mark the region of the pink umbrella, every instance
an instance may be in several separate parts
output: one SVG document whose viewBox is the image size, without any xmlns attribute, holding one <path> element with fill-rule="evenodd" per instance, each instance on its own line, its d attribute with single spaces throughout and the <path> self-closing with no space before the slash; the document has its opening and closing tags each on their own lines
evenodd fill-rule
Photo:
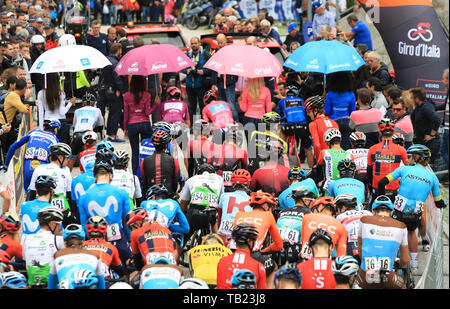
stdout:
<svg viewBox="0 0 450 309">
<path fill-rule="evenodd" d="M 147 45 L 135 48 L 125 54 L 125 55 L 118 63 L 115 70 L 119 75 L 141 75 L 146 76 L 153 74 L 172 72 L 177 72 L 185 68 L 195 65 L 188 56 L 177 47 L 169 44 L 157 44 L 153 45 Z"/>
<path fill-rule="evenodd" d="M 221 74 L 242 76 L 248 78 L 269 77 L 279 76 L 283 70 L 282 66 L 275 56 L 269 51 L 255 46 L 247 45 L 227 45 L 216 52 L 207 62 L 204 67 L 217 72 Z"/>
</svg>

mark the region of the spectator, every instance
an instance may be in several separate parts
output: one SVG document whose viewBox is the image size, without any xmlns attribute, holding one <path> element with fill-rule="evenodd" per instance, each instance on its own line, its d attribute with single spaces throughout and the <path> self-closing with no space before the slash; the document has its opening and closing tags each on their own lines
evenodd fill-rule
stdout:
<svg viewBox="0 0 450 309">
<path fill-rule="evenodd" d="M 150 15 L 151 21 L 160 21 L 160 16 L 162 21 L 164 22 L 164 7 L 161 1 L 155 0 L 153 0 L 150 9 Z"/>
<path fill-rule="evenodd" d="M 110 6 L 109 5 L 110 15 L 112 19 L 112 21 L 111 19 L 112 24 L 117 24 L 118 18 L 118 8 L 120 4 L 120 0 L 112 0 Z"/>
<path fill-rule="evenodd" d="M 448 68 L 443 71 L 442 81 L 444 85 L 447 89 L 447 95 L 445 99 L 444 106 L 444 111 L 445 109 L 443 120 L 444 131 L 441 143 L 441 147 L 440 151 L 443 158 L 448 167 L 449 167 L 449 70 Z"/>
<path fill-rule="evenodd" d="M 383 89 L 382 85 L 381 80 L 375 77 L 370 77 L 367 82 L 367 89 L 369 89 L 372 94 L 373 98 L 371 105 L 374 108 L 380 109 L 383 113 L 383 118 L 386 113 L 388 107 L 388 103 L 386 99 L 383 94 Z"/>
<path fill-rule="evenodd" d="M 365 88 L 360 88 L 357 92 L 357 104 L 359 107 L 359 109 L 351 113 L 350 118 L 349 126 L 352 130 L 361 132 L 366 135 L 366 148 L 369 148 L 375 144 L 379 143 L 379 135 L 378 124 L 382 118 L 382 113 L 380 110 L 371 107 L 371 94 L 369 90 Z"/>
<path fill-rule="evenodd" d="M 228 33 L 230 33 L 234 32 L 234 28 L 237 21 L 237 20 L 236 16 L 232 15 L 228 17 L 225 18 L 227 19 L 226 24 L 226 28 L 228 29 Z"/>
<path fill-rule="evenodd" d="M 353 81 L 354 91 L 356 92 L 357 89 L 364 88 L 366 87 L 367 80 L 370 76 L 370 69 L 367 64 L 366 62 L 364 65 L 360 66 L 357 70 L 353 72 Z M 367 45 L 363 44 L 357 44 L 355 47 L 358 52 L 362 58 L 364 58 L 364 54 L 368 52 L 368 48 Z"/>
<path fill-rule="evenodd" d="M 327 0 L 326 6 L 328 10 L 333 16 L 333 17 L 336 21 L 337 16 L 340 16 L 340 13 L 344 12 L 346 9 L 347 5 L 346 0 Z M 339 15 L 336 13 L 339 12 Z"/>
<path fill-rule="evenodd" d="M 214 22 L 215 26 L 213 32 L 214 34 L 223 33 L 227 33 L 228 31 L 228 27 L 224 24 L 223 20 L 223 16 L 221 14 L 217 14 L 214 18 Z"/>
<path fill-rule="evenodd" d="M 327 84 L 328 92 L 326 96 L 324 108 L 326 113 L 331 119 L 336 121 L 342 136 L 341 147 L 346 150 L 351 148 L 349 137 L 352 132 L 349 126 L 350 115 L 355 109 L 356 99 L 353 90 L 351 76 L 351 72 L 338 72 L 327 75 Z"/>
<path fill-rule="evenodd" d="M 43 27 L 43 31 L 45 34 L 45 40 L 46 38 L 45 46 L 45 50 L 47 50 L 58 47 L 58 37 L 55 31 L 55 27 L 54 26 L 51 22 L 46 22 Z"/>
<path fill-rule="evenodd" d="M 320 36 L 321 32 L 321 26 L 324 25 L 329 25 L 330 27 L 334 27 L 335 25 L 335 21 L 333 15 L 328 11 L 325 8 L 326 3 L 324 2 L 323 2 L 315 9 L 315 13 L 313 19 L 312 26 L 313 36 L 310 37 L 312 38 L 316 38 Z"/>
<path fill-rule="evenodd" d="M 394 118 L 395 127 L 395 131 L 403 134 L 405 141 L 405 149 L 412 145 L 414 133 L 413 126 L 411 121 L 410 114 L 407 109 L 405 102 L 399 97 L 394 100 L 392 106 L 392 111 Z"/>
<path fill-rule="evenodd" d="M 376 77 L 380 79 L 382 83 L 382 87 L 393 82 L 392 81 L 390 74 L 389 74 L 387 65 L 382 62 L 381 59 L 380 55 L 377 53 L 372 51 L 367 53 L 367 62 L 370 68 L 370 72 L 371 76 Z"/>
<path fill-rule="evenodd" d="M 333 33 L 333 28 L 328 25 L 322 25 L 321 28 L 320 36 L 315 39 L 317 40 L 321 40 L 319 39 L 326 40 L 335 40 L 336 37 L 335 36 Z"/>
<path fill-rule="evenodd" d="M 390 85 L 385 86 L 383 93 L 385 97 L 387 100 L 389 107 L 388 105 L 387 111 L 385 115 L 385 117 L 389 118 L 392 120 L 396 119 L 395 118 L 392 111 L 392 105 L 394 101 L 400 98 L 402 94 L 402 90 L 398 88 L 394 85 L 390 84 Z"/>
<path fill-rule="evenodd" d="M 92 31 L 86 35 L 87 43 L 87 45 L 92 47 L 96 49 L 106 56 L 108 56 L 108 47 L 109 43 L 108 36 L 105 34 L 100 32 L 101 27 L 101 23 L 97 20 L 94 20 L 91 27 Z"/>
<path fill-rule="evenodd" d="M 368 50 L 372 50 L 372 40 L 370 31 L 366 24 L 359 20 L 357 16 L 352 14 L 347 17 L 347 21 L 349 25 L 352 29 L 348 32 L 343 32 L 341 27 L 337 26 L 336 28 L 342 40 L 346 41 L 345 42 L 353 40 L 353 44 L 355 47 L 359 44 L 364 44 L 367 46 Z"/>
<path fill-rule="evenodd" d="M 437 157 L 438 157 L 440 148 L 440 138 L 438 134 L 438 130 L 441 122 L 440 116 L 436 113 L 434 104 L 430 100 L 426 98 L 426 93 L 424 88 L 414 88 L 409 91 L 411 91 L 415 107 L 411 114 L 411 119 L 414 130 L 414 137 L 413 142 L 416 144 L 421 144 L 427 146 L 431 151 L 431 158 L 430 162 L 432 165 Z"/>
<path fill-rule="evenodd" d="M 251 33 L 255 33 L 257 32 L 257 28 L 255 27 L 254 23 L 253 23 L 249 20 L 247 21 L 246 21 L 244 26 L 245 32 Z"/>
<path fill-rule="evenodd" d="M 132 41 L 128 40 L 127 37 L 125 30 L 122 28 L 116 30 L 116 37 L 117 37 L 116 41 L 122 45 L 122 55 L 124 55 L 130 50 L 134 48 Z"/>
<path fill-rule="evenodd" d="M 108 52 L 110 47 L 113 43 L 115 43 L 117 39 L 116 28 L 114 27 L 109 27 L 107 31 L 107 35 L 108 41 L 107 48 Z"/>
<path fill-rule="evenodd" d="M 304 42 L 305 44 L 303 34 L 297 30 L 297 26 L 296 23 L 291 23 L 288 27 L 287 29 L 288 33 L 282 46 L 283 48 L 284 49 L 291 53 L 293 52 L 290 48 L 292 42 L 296 42 L 303 46 Z"/>
<path fill-rule="evenodd" d="M 301 46 L 299 42 L 294 41 L 292 42 L 291 43 L 289 49 L 291 54 L 298 48 Z"/>
<path fill-rule="evenodd" d="M 282 44 L 282 42 L 279 34 L 272 26 L 270 22 L 266 19 L 264 20 L 262 20 L 260 24 L 261 30 L 262 35 L 268 36 L 274 38 L 280 44 Z"/>
</svg>

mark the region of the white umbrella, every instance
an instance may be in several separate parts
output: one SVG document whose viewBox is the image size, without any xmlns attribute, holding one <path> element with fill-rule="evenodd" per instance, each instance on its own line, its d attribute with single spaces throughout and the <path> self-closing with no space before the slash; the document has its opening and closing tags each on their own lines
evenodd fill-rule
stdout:
<svg viewBox="0 0 450 309">
<path fill-rule="evenodd" d="M 37 58 L 30 70 L 30 73 L 38 73 L 42 74 L 58 72 L 74 72 L 92 69 L 102 68 L 112 64 L 103 54 L 93 47 L 82 45 L 76 45 L 74 46 L 62 46 L 51 49 L 45 52 Z"/>
</svg>

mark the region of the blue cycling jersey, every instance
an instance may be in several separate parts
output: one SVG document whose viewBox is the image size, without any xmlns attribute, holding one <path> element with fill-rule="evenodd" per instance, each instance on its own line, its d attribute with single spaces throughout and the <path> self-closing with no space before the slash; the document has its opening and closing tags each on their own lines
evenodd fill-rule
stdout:
<svg viewBox="0 0 450 309">
<path fill-rule="evenodd" d="M 182 234 L 185 234 L 189 232 L 189 224 L 185 216 L 180 207 L 179 203 L 174 200 L 170 199 L 162 199 L 158 200 L 147 200 L 142 202 L 140 206 L 141 207 L 147 210 L 149 220 L 157 221 L 161 224 L 169 228 L 170 231 L 175 232 Z M 173 223 L 175 218 L 179 223 Z"/>
<path fill-rule="evenodd" d="M 223 193 L 220 197 L 219 204 L 219 209 L 221 209 L 221 220 L 220 225 L 218 230 L 218 234 L 224 236 L 231 237 L 231 233 L 235 216 L 237 212 L 242 211 L 248 212 L 254 209 L 249 205 L 250 197 L 246 192 L 241 190 L 236 191 Z"/>
<path fill-rule="evenodd" d="M 22 203 L 21 208 L 22 234 L 33 234 L 37 233 L 40 229 L 40 225 L 37 219 L 38 212 L 42 209 L 46 207 L 53 206 L 47 201 L 43 201 L 37 199 Z"/>
<path fill-rule="evenodd" d="M 399 167 L 387 176 L 390 182 L 400 178 L 400 186 L 394 204 L 395 209 L 406 214 L 417 214 L 423 212 L 424 203 L 430 193 L 430 191 L 435 200 L 440 200 L 441 196 L 439 186 L 439 181 L 437 177 L 433 172 L 418 164 L 412 166 L 408 165 Z"/>
<path fill-rule="evenodd" d="M 358 205 L 362 204 L 365 200 L 365 187 L 364 183 L 359 180 L 352 178 L 341 178 L 337 180 L 331 181 L 327 189 L 329 194 L 327 195 L 335 198 L 340 195 L 345 193 L 350 194 L 356 197 Z"/>
<path fill-rule="evenodd" d="M 286 189 L 279 195 L 278 200 L 280 207 L 283 209 L 291 208 L 295 206 L 295 202 L 293 198 L 292 197 L 292 192 L 300 187 L 305 187 L 315 194 L 317 196 L 319 195 L 319 191 L 313 179 L 309 178 L 306 179 L 300 182 L 293 184 Z"/>
<path fill-rule="evenodd" d="M 306 111 L 303 106 L 304 102 L 301 98 L 292 96 L 288 96 L 280 101 L 278 104 L 278 113 L 282 116 L 281 121 L 283 123 L 287 123 L 289 124 L 296 123 L 307 124 L 306 115 Z"/>
<path fill-rule="evenodd" d="M 279 230 L 280 235 L 284 242 L 288 242 L 291 244 L 301 244 L 301 236 L 302 224 L 303 218 L 305 214 L 311 213 L 311 209 L 304 207 L 292 207 L 294 208 L 285 209 L 280 212 L 277 221 L 277 226 Z"/>
<path fill-rule="evenodd" d="M 85 194 L 91 187 L 95 185 L 95 180 L 93 172 L 90 168 L 86 172 L 74 178 L 73 179 L 71 185 L 71 198 L 72 200 L 77 202 L 77 205 L 81 196 Z"/>
<path fill-rule="evenodd" d="M 146 158 L 151 155 L 155 152 L 155 148 L 151 141 L 151 139 L 144 139 L 141 143 L 139 153 L 139 166 L 141 166 L 142 161 Z M 167 148 L 165 152 L 171 156 L 172 156 L 175 151 L 174 147 L 172 143 L 169 143 Z M 138 168 L 137 173 L 138 178 L 140 179 L 141 177 L 141 173 L 140 168 Z"/>
</svg>

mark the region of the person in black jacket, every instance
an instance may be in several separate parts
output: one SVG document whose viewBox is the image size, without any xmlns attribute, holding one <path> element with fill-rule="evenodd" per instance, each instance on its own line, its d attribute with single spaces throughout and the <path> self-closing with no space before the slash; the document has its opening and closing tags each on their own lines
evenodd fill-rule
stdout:
<svg viewBox="0 0 450 309">
<path fill-rule="evenodd" d="M 288 27 L 287 29 L 288 33 L 282 46 L 283 48 L 284 49 L 291 53 L 290 47 L 292 42 L 297 42 L 301 45 L 305 44 L 303 34 L 297 30 L 297 26 L 296 23 L 291 23 Z"/>
<path fill-rule="evenodd" d="M 102 53 L 106 56 L 108 55 L 108 42 L 109 42 L 108 38 L 106 34 L 100 32 L 101 24 L 98 20 L 94 20 L 91 27 L 92 31 L 86 35 L 87 44 L 92 47 L 96 49 Z"/>
<path fill-rule="evenodd" d="M 373 52 L 369 52 L 367 56 L 368 60 L 367 62 L 370 68 L 370 74 L 372 77 L 376 77 L 380 79 L 382 83 L 382 86 L 384 86 L 392 83 L 392 79 L 389 73 L 389 71 L 387 65 L 381 61 L 381 57 L 378 53 L 371 51 Z"/>
</svg>

